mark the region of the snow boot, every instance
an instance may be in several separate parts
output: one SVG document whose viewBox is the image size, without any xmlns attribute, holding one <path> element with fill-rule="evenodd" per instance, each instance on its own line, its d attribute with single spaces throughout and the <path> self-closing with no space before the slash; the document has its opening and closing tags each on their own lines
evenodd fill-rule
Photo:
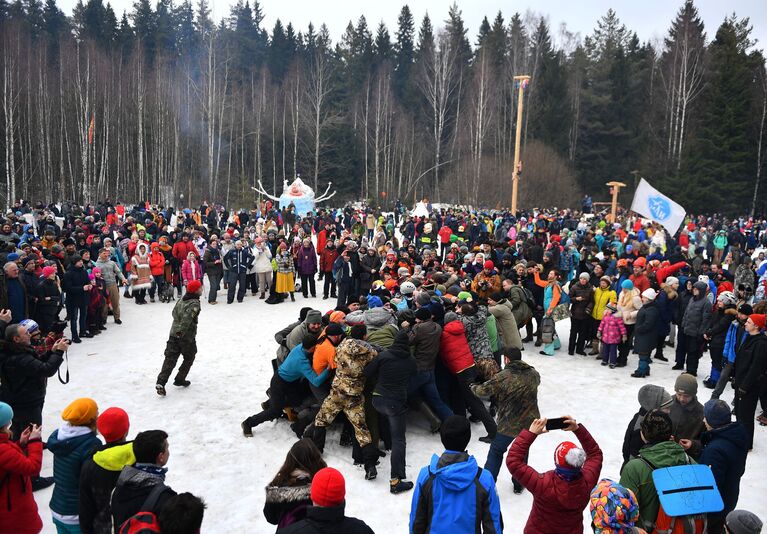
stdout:
<svg viewBox="0 0 767 534">
<path fill-rule="evenodd" d="M 243 432 L 244 437 L 253 437 L 252 426 L 250 422 L 250 418 L 248 418 L 241 423 L 241 427 Z"/>
<path fill-rule="evenodd" d="M 156 391 L 158 395 L 162 396 L 166 396 L 166 392 L 165 387 L 164 385 L 158 383 L 157 385 L 156 383 Z"/>
<path fill-rule="evenodd" d="M 362 453 L 364 461 L 365 475 L 365 480 L 374 480 L 377 476 L 377 472 L 376 465 L 378 461 L 378 450 L 373 444 L 369 444 L 362 448 Z"/>
<path fill-rule="evenodd" d="M 392 479 L 390 482 L 390 493 L 397 494 L 412 490 L 415 485 L 411 482 L 399 479 Z"/>
<path fill-rule="evenodd" d="M 191 384 L 191 382 L 187 380 L 178 380 L 178 379 L 174 381 L 173 385 L 179 387 L 189 387 Z"/>
</svg>

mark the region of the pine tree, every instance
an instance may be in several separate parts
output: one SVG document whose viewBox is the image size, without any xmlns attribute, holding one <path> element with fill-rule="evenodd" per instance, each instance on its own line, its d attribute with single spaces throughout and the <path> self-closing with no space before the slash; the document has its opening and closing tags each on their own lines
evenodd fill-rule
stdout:
<svg viewBox="0 0 767 534">
<path fill-rule="evenodd" d="M 395 94 L 406 107 L 411 108 L 413 101 L 413 95 L 411 75 L 413 63 L 415 59 L 414 40 L 414 22 L 413 17 L 408 5 L 404 5 L 402 8 L 398 17 L 398 28 L 396 32 L 396 42 L 394 46 L 395 60 L 395 64 L 393 78 L 393 86 Z"/>
<path fill-rule="evenodd" d="M 199 40 L 195 29 L 194 16 L 194 12 L 191 0 L 185 0 L 176 8 L 175 17 L 177 26 L 175 47 L 181 57 L 189 57 L 197 48 L 199 44 Z"/>
<path fill-rule="evenodd" d="M 713 200 L 716 211 L 732 214 L 743 213 L 745 207 L 750 206 L 753 187 L 753 173 L 755 158 L 755 145 L 751 136 L 756 119 L 753 114 L 756 76 L 757 69 L 762 68 L 764 60 L 759 54 L 749 53 L 752 43 L 750 39 L 751 28 L 747 19 L 737 20 L 734 15 L 723 22 L 708 50 L 710 74 L 706 88 L 702 96 L 702 110 L 699 132 L 694 142 L 690 144 L 690 153 L 683 171 L 686 180 L 679 182 L 687 184 L 683 196 L 687 201 L 686 208 L 702 212 L 711 212 Z"/>
<path fill-rule="evenodd" d="M 532 38 L 533 55 L 539 56 L 539 65 L 535 82 L 537 89 L 530 103 L 530 135 L 552 146 L 561 154 L 565 154 L 568 147 L 568 131 L 562 124 L 569 124 L 571 111 L 568 99 L 568 85 L 562 52 L 554 51 L 546 21 L 542 17 Z"/>
<path fill-rule="evenodd" d="M 381 20 L 377 28 L 374 46 L 377 64 L 381 64 L 392 59 L 393 55 L 393 51 L 389 32 L 384 22 Z"/>
<path fill-rule="evenodd" d="M 271 38 L 271 45 L 269 51 L 268 64 L 269 70 L 274 80 L 278 82 L 282 81 L 287 68 L 290 55 L 290 46 L 281 21 L 277 19 L 273 28 Z"/>
</svg>

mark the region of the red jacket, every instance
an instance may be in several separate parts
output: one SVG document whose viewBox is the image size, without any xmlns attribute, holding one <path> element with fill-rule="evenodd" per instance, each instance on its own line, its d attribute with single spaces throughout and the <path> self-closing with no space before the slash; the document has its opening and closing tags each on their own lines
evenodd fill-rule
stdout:
<svg viewBox="0 0 767 534">
<path fill-rule="evenodd" d="M 440 353 L 442 360 L 451 373 L 456 374 L 474 365 L 474 358 L 467 340 L 463 323 L 456 320 L 445 324 L 440 339 Z"/>
<path fill-rule="evenodd" d="M 164 274 L 165 264 L 165 258 L 164 254 L 160 251 L 159 246 L 155 247 L 153 245 L 152 251 L 149 256 L 149 260 L 151 272 L 152 276 L 160 276 Z"/>
<path fill-rule="evenodd" d="M 42 444 L 40 440 L 30 441 L 27 446 L 27 456 L 18 444 L 11 442 L 7 434 L 0 434 L 0 481 L 5 481 L 0 486 L 0 532 L 5 532 L 17 534 L 37 534 L 42 530 L 43 526 L 32 491 L 30 477 L 39 475 L 42 463 Z"/>
<path fill-rule="evenodd" d="M 672 265 L 668 265 L 660 268 L 655 273 L 657 281 L 660 284 L 664 282 L 667 278 L 687 266 L 687 262 L 679 262 Z"/>
<path fill-rule="evenodd" d="M 338 252 L 335 247 L 328 249 L 327 247 L 322 249 L 320 256 L 320 271 L 326 273 L 331 272 L 334 263 L 338 256 Z"/>
<path fill-rule="evenodd" d="M 195 256 L 199 257 L 199 253 L 197 248 L 191 240 L 184 242 L 182 239 L 173 245 L 172 253 L 173 257 L 177 260 L 179 264 L 182 264 L 186 259 L 189 252 L 194 252 Z"/>
<path fill-rule="evenodd" d="M 506 464 L 513 477 L 519 481 L 534 497 L 533 505 L 524 530 L 524 534 L 555 534 L 566 533 L 570 534 L 583 533 L 583 511 L 589 503 L 591 492 L 599 478 L 603 460 L 602 452 L 590 433 L 580 424 L 574 432 L 586 453 L 587 458 L 581 470 L 582 476 L 572 481 L 563 480 L 553 470 L 540 474 L 525 462 L 530 447 L 537 436 L 526 429 L 517 436 L 508 452 Z"/>
<path fill-rule="evenodd" d="M 450 243 L 450 238 L 452 234 L 452 230 L 449 226 L 445 225 L 439 230 L 438 235 L 441 243 L 446 244 Z"/>
</svg>

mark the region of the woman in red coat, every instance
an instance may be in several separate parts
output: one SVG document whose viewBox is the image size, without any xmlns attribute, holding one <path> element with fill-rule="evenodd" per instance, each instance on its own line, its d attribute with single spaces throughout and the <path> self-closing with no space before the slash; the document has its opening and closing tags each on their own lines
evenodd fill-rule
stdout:
<svg viewBox="0 0 767 534">
<path fill-rule="evenodd" d="M 555 470 L 540 474 L 526 463 L 529 448 L 538 435 L 546 432 L 546 419 L 536 419 L 528 430 L 523 430 L 514 441 L 507 455 L 506 464 L 513 477 L 519 481 L 533 496 L 534 502 L 524 530 L 524 534 L 536 534 L 583 533 L 583 511 L 589 504 L 591 492 L 599 478 L 603 460 L 602 452 L 590 433 L 570 416 L 565 416 L 565 431 L 572 431 L 583 447 L 582 449 L 570 442 L 562 442 L 555 450 Z"/>
<path fill-rule="evenodd" d="M 42 463 L 42 451 L 41 426 L 34 425 L 24 430 L 18 444 L 10 441 L 12 433 L 10 429 L 13 413 L 11 407 L 7 404 L 0 402 L 0 482 L 0 504 L 0 532 L 19 534 L 38 534 L 43 526 L 32 491 L 30 477 L 39 475 Z"/>
</svg>

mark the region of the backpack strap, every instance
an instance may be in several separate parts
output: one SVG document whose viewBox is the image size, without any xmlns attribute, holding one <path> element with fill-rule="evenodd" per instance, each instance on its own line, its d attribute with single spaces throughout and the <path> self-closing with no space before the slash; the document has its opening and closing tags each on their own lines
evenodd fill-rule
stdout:
<svg viewBox="0 0 767 534">
<path fill-rule="evenodd" d="M 63 361 L 66 365 L 65 379 L 62 379 L 61 372 L 61 364 L 57 370 L 58 378 L 61 384 L 65 385 L 69 383 L 70 379 L 70 376 L 68 362 L 68 351 L 64 351 L 63 357 Z"/>
<path fill-rule="evenodd" d="M 142 505 L 139 511 L 146 512 L 154 512 L 160 498 L 163 493 L 171 489 L 163 483 L 161 482 L 154 486 L 146 499 Z"/>
</svg>

